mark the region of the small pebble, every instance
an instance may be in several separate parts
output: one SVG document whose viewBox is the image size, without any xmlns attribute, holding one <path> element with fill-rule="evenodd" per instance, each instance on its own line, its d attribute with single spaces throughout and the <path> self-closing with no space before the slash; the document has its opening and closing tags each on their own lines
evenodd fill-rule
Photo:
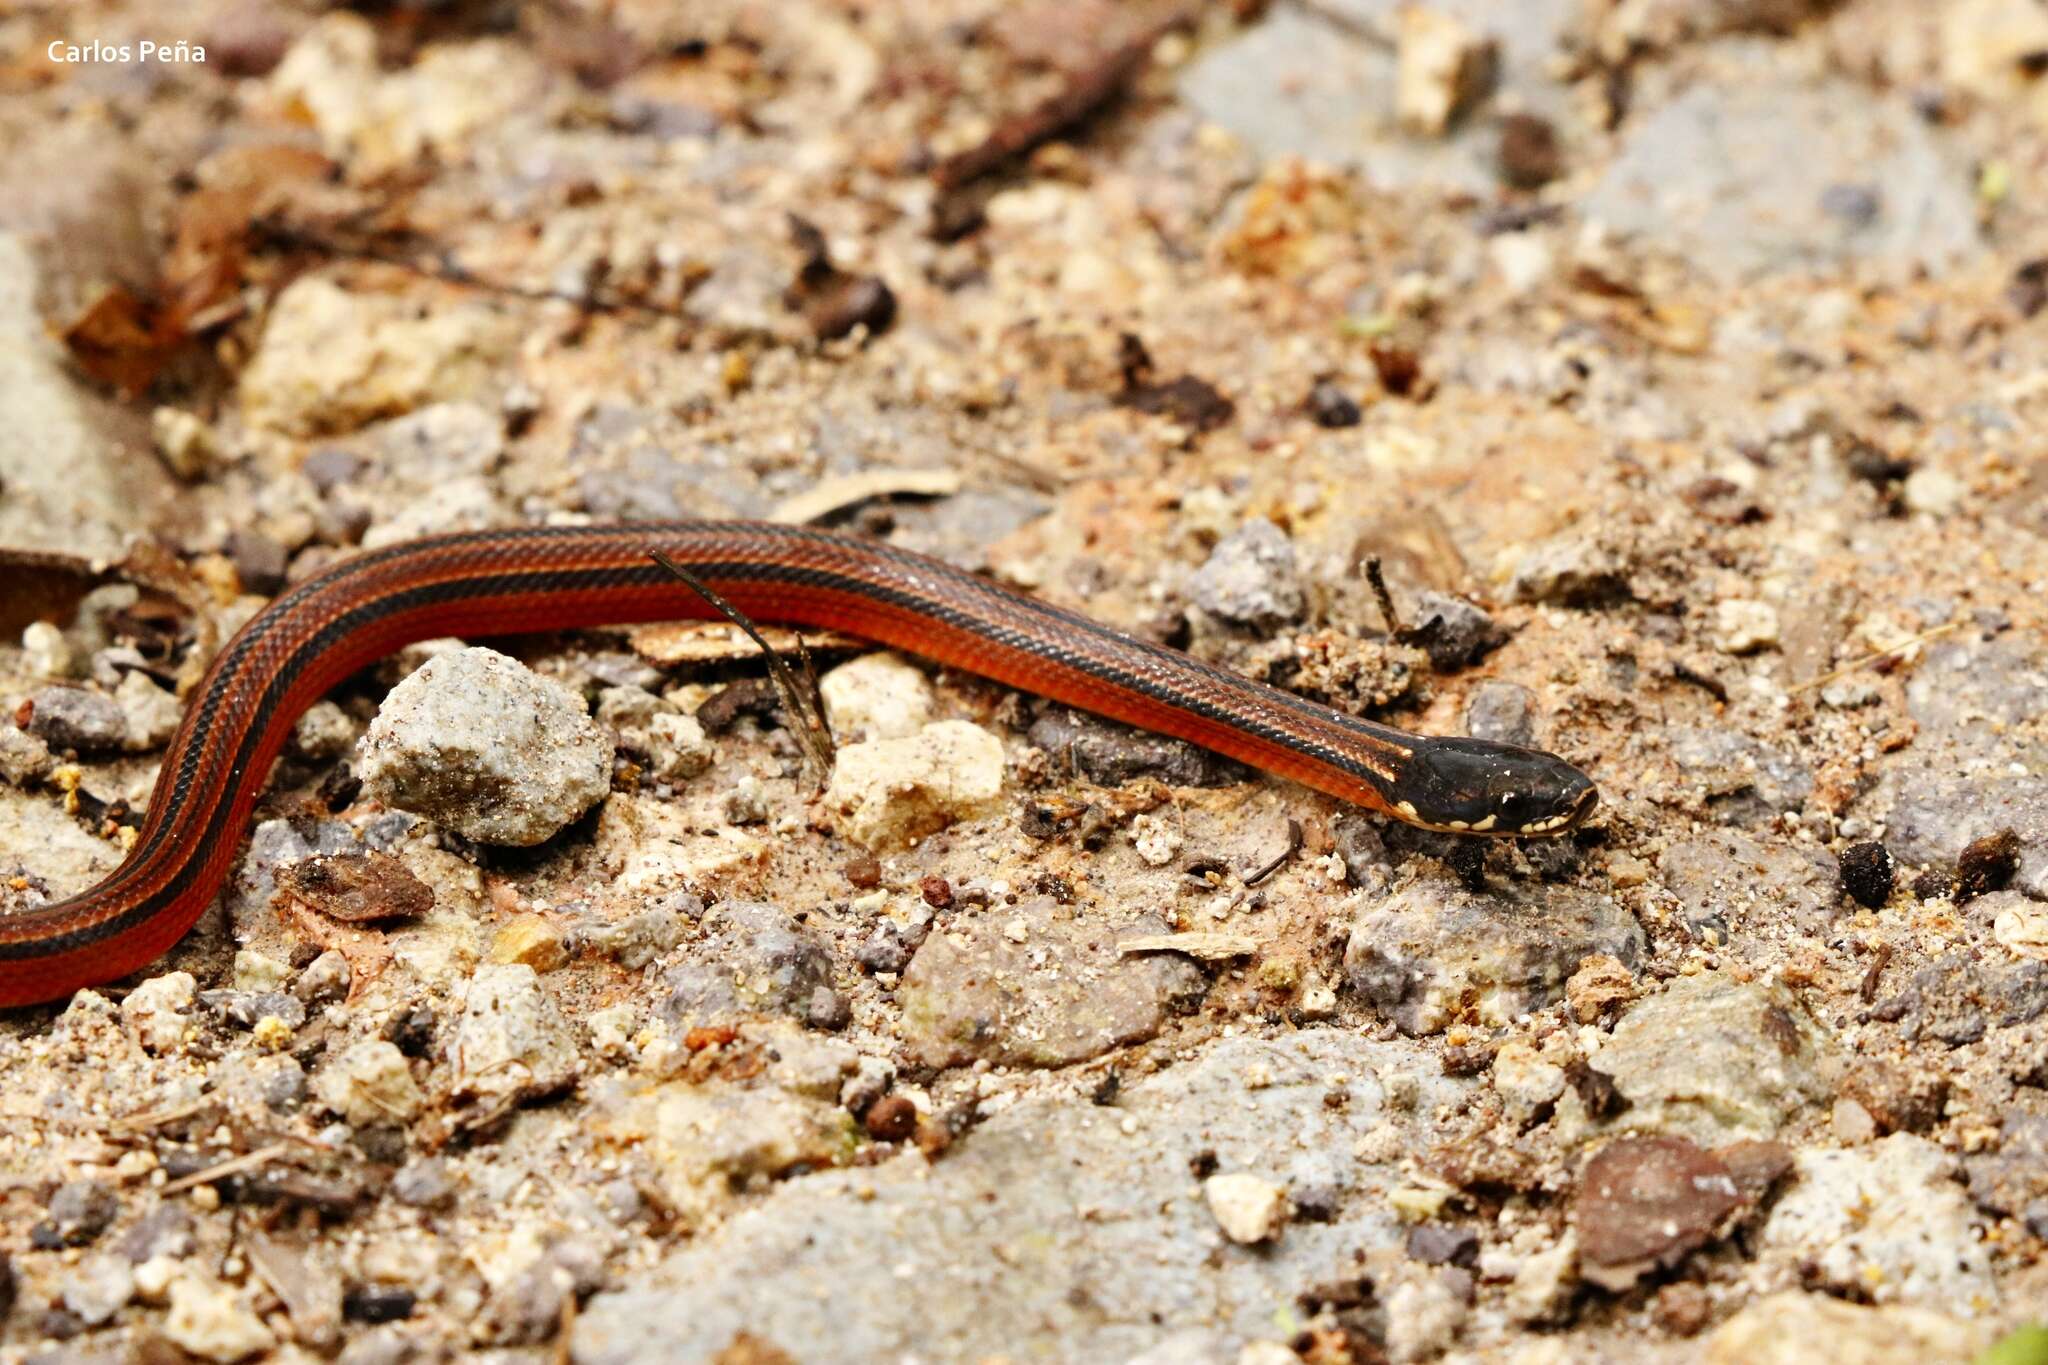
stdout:
<svg viewBox="0 0 2048 1365">
<path fill-rule="evenodd" d="M 58 1187 L 47 1205 L 47 1218 L 33 1230 L 32 1239 L 36 1245 L 47 1247 L 77 1247 L 91 1244 L 114 1220 L 120 1212 L 119 1198 L 111 1187 L 98 1181 L 81 1179 L 68 1182 Z"/>
<path fill-rule="evenodd" d="M 869 1136 L 877 1141 L 898 1142 L 907 1140 L 915 1133 L 918 1121 L 918 1112 L 914 1103 L 906 1097 L 899 1095 L 885 1095 L 869 1105 L 863 1117 L 863 1125 Z"/>
<path fill-rule="evenodd" d="M 1330 380 L 1318 380 L 1311 389 L 1305 405 L 1312 421 L 1318 426 L 1328 429 L 1355 427 L 1362 421 L 1362 411 L 1358 403 Z"/>
<path fill-rule="evenodd" d="M 99 693 L 72 687 L 45 687 L 33 693 L 29 699 L 30 715 L 26 729 L 54 750 L 71 750 L 85 756 L 115 753 L 124 748 L 128 733 L 127 719 L 116 701 Z"/>
<path fill-rule="evenodd" d="M 1881 842 L 1867 841 L 1845 848 L 1838 857 L 1839 874 L 1844 891 L 1859 904 L 1873 910 L 1882 908 L 1891 896 L 1896 881 L 1896 865 L 1891 855 Z"/>
<path fill-rule="evenodd" d="M 1212 1214 L 1227 1237 L 1240 1244 L 1252 1244 L 1270 1240 L 1278 1236 L 1288 1217 L 1289 1203 L 1284 1189 L 1258 1176 L 1248 1173 L 1230 1173 L 1210 1176 L 1203 1183 L 1204 1197 Z"/>
<path fill-rule="evenodd" d="M 1270 628 L 1298 619 L 1306 603 L 1297 571 L 1295 548 L 1284 532 L 1267 519 L 1254 518 L 1219 543 L 1190 579 L 1190 591 L 1197 606 L 1215 618 L 1247 628 Z"/>
</svg>

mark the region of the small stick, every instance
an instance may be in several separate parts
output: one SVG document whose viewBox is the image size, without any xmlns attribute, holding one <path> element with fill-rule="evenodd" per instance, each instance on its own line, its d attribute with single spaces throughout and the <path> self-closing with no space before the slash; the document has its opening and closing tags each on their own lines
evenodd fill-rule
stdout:
<svg viewBox="0 0 2048 1365">
<path fill-rule="evenodd" d="M 1282 852 L 1268 863 L 1243 877 L 1243 884 L 1247 887 L 1255 886 L 1269 877 L 1294 856 L 1303 845 L 1303 829 L 1298 820 L 1291 818 L 1287 820 L 1288 844 Z"/>
<path fill-rule="evenodd" d="M 1923 632 L 1893 646 L 1867 654 L 1840 667 L 1827 674 L 1791 688 L 1789 693 L 1794 695 L 1821 687 L 1879 661 L 1902 653 L 1922 643 L 1959 628 L 1964 622 L 1959 618 Z"/>
<path fill-rule="evenodd" d="M 1389 637 L 1398 637 L 1404 633 L 1405 629 L 1384 579 L 1382 561 L 1378 555 L 1372 555 L 1366 560 L 1365 571 L 1386 622 Z"/>
<path fill-rule="evenodd" d="M 209 1167 L 170 1181 L 159 1188 L 159 1194 L 175 1193 L 198 1185 L 211 1183 L 225 1177 L 262 1166 L 291 1150 L 288 1143 L 278 1142 L 228 1159 Z"/>
<path fill-rule="evenodd" d="M 750 619 L 706 582 L 659 549 L 649 549 L 649 557 L 688 586 L 752 639 L 762 652 L 772 678 L 793 723 L 793 731 L 818 787 L 822 787 L 834 764 L 835 752 L 817 681 L 815 668 L 799 631 L 796 635 L 800 659 L 808 686 L 803 686 L 784 660 L 769 645 Z"/>
</svg>

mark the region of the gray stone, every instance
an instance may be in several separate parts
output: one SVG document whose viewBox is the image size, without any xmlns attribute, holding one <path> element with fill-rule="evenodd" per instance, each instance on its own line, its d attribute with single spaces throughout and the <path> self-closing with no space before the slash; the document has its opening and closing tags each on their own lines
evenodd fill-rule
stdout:
<svg viewBox="0 0 2048 1365">
<path fill-rule="evenodd" d="M 2003 1216 L 2019 1216 L 2048 1198 L 2048 1115 L 2007 1113 L 2003 1120 L 1999 1144 L 1995 1150 L 1966 1156 L 1962 1159 L 1970 1194 L 1980 1207 Z"/>
<path fill-rule="evenodd" d="M 1473 1093 L 1472 1083 L 1445 1078 L 1424 1051 L 1404 1041 L 1375 1042 L 1340 1029 L 1314 1029 L 1273 1041 L 1244 1037 L 1216 1041 L 1202 1056 L 1130 1085 L 1108 1111 L 1073 1093 L 1041 1094 L 1007 1108 L 959 1140 L 941 1163 L 911 1155 L 871 1169 L 826 1172 L 788 1183 L 588 1305 L 571 1338 L 579 1365 L 713 1358 L 743 1329 L 802 1360 L 1126 1360 L 1148 1350 L 1179 1365 L 1191 1318 L 1225 1361 L 1250 1341 L 1276 1341 L 1275 1308 L 1369 1254 L 1397 1251 L 1406 1231 L 1380 1198 L 1344 1200 L 1331 1222 L 1293 1223 L 1280 1243 L 1252 1250 L 1225 1244 L 1189 1165 L 1199 1155 L 1220 1171 L 1253 1171 L 1294 1188 L 1327 1181 L 1336 1168 L 1347 1182 L 1375 1190 L 1398 1179 L 1394 1161 L 1377 1166 L 1349 1157 L 1362 1138 L 1391 1123 L 1396 1154 L 1421 1146 L 1428 1114 L 1461 1110 Z M 1423 1078 L 1416 1108 L 1398 1111 L 1387 1103 L 1375 1076 L 1399 1072 Z M 1337 1075 L 1345 1076 L 1346 1105 L 1325 1103 Z"/>
<path fill-rule="evenodd" d="M 360 743 L 358 772 L 368 793 L 387 804 L 425 816 L 480 842 L 516 846 L 541 844 L 609 793 L 613 752 L 610 737 L 591 720 L 576 697 L 504 655 L 487 649 L 470 648 L 435 657 L 392 689 Z"/>
<path fill-rule="evenodd" d="M 1534 694 L 1521 684 L 1491 679 L 1476 689 L 1467 704 L 1464 717 L 1466 732 L 1469 736 L 1490 741 L 1532 746 L 1535 738 Z"/>
<path fill-rule="evenodd" d="M 981 916 L 932 931 L 905 972 L 899 991 L 905 1040 L 914 1055 L 929 1066 L 956 1066 L 982 1059 L 1000 1065 L 1055 1067 L 1069 1065 L 1157 1034 L 1174 1010 L 1200 996 L 1204 979 L 1200 969 L 1172 954 L 1119 955 L 1118 944 L 1124 939 L 1166 932 L 1168 925 L 1150 916 L 1125 918 L 1083 913 L 1041 897 L 1016 906 L 993 906 Z"/>
<path fill-rule="evenodd" d="M 1830 1097 L 1836 1058 L 1829 1037 L 1782 986 L 1742 982 L 1719 972 L 1675 978 L 1662 993 L 1642 999 L 1624 1015 L 1592 1062 L 1628 1104 L 1612 1117 L 1613 1126 L 1632 1131 L 1670 1133 L 1712 1146 L 1740 1138 L 1773 1137 L 1800 1112 Z M 1575 1092 L 1568 1090 L 1559 1102 L 1560 1125 L 1569 1130 L 1584 1115 Z"/>
<path fill-rule="evenodd" d="M 1646 939 L 1631 914 L 1607 898 L 1566 886 L 1514 885 L 1486 894 L 1473 893 L 1444 877 L 1416 880 L 1359 915 L 1353 923 L 1343 962 L 1349 984 L 1408 1034 L 1435 1033 L 1467 1013 L 1497 1025 L 1562 997 L 1565 983 L 1586 957 L 1607 954 L 1632 967 L 1646 954 Z"/>
<path fill-rule="evenodd" d="M 1733 937 L 1782 939 L 1793 935 L 1821 933 L 1833 919 L 1841 902 L 1837 871 L 1817 848 L 1757 838 L 1736 830 L 1714 830 L 1673 841 L 1660 856 L 1658 866 L 1665 888 L 1678 898 L 1687 924 L 1697 932 L 1711 924 L 1725 941 Z"/>
<path fill-rule="evenodd" d="M 1586 215 L 1683 258 L 1716 277 L 1735 281 L 1789 271 L 1827 271 L 1860 262 L 1902 277 L 1917 268 L 1940 272 L 1976 250 L 1979 239 L 1967 167 L 1942 136 L 1911 111 L 1902 97 L 1880 98 L 1848 80 L 1801 83 L 1767 78 L 1748 83 L 1700 81 L 1659 108 L 1630 121 L 1619 153 L 1582 203 Z M 1834 182 L 1853 180 L 1875 164 L 1885 167 L 1884 197 L 1868 220 L 1832 215 L 1823 204 L 1822 188 Z"/>
<path fill-rule="evenodd" d="M 1461 598 L 1426 590 L 1416 593 L 1411 613 L 1411 628 L 1421 633 L 1418 641 L 1427 652 L 1433 668 L 1442 673 L 1466 668 L 1506 641 L 1508 634 L 1484 610 Z"/>
<path fill-rule="evenodd" d="M 1270 628 L 1299 619 L 1305 602 L 1293 544 L 1283 531 L 1264 518 L 1254 518 L 1219 542 L 1189 582 L 1194 604 L 1218 620 L 1249 628 Z"/>
<path fill-rule="evenodd" d="M 531 967 L 521 964 L 487 964 L 479 967 L 470 981 L 451 1050 L 455 1073 L 452 1084 L 455 1094 L 498 1102 L 553 1093 L 572 1081 L 580 1068 L 576 1037 Z"/>
<path fill-rule="evenodd" d="M 1142 730 L 1064 707 L 1050 707 L 1031 724 L 1028 736 L 1032 744 L 1046 751 L 1053 761 L 1053 772 L 1064 775 L 1073 770 L 1091 782 L 1116 787 L 1141 778 L 1154 778 L 1171 786 L 1208 787 L 1228 785 L 1246 779 L 1246 769 L 1227 758 L 1180 739 Z"/>
<path fill-rule="evenodd" d="M 1899 1022 L 1908 1040 L 1930 1037 L 1953 1048 L 1980 1040 L 1990 1029 L 2030 1023 L 2048 1010 L 2048 962 L 1982 961 L 1965 952 L 1957 951 L 1915 971 L 1898 992 L 1873 1006 L 1870 1017 L 1885 1022 Z"/>
<path fill-rule="evenodd" d="M 147 426 L 109 400 L 97 398 L 75 380 L 36 303 L 43 283 L 24 236 L 0 230 L 0 409 L 9 415 L 0 432 L 0 543 L 15 548 L 52 550 L 97 557 L 118 555 L 125 534 L 148 524 L 168 482 L 152 458 L 134 454 L 148 448 Z M 9 204 L 8 218 L 18 220 L 22 204 Z"/>
<path fill-rule="evenodd" d="M 577 947 L 613 959 L 629 970 L 636 970 L 669 952 L 681 941 L 685 917 L 694 922 L 704 914 L 702 900 L 688 893 L 676 893 L 610 921 L 588 917 L 576 926 L 572 940 Z"/>
<path fill-rule="evenodd" d="M 107 696 L 81 688 L 55 686 L 38 689 L 29 699 L 32 710 L 27 731 L 55 750 L 72 750 L 84 755 L 113 753 L 123 749 L 127 735 L 127 720 L 119 705 Z"/>
<path fill-rule="evenodd" d="M 1339 0 L 1318 8 L 1278 6 L 1234 40 L 1217 44 L 1180 73 L 1178 91 L 1203 117 L 1232 131 L 1264 161 L 1285 156 L 1362 169 L 1378 185 L 1436 184 L 1482 193 L 1498 184 L 1499 126 L 1490 109 L 1506 102 L 1556 123 L 1569 142 L 1583 126 L 1548 67 L 1578 10 L 1573 0 L 1528 0 L 1509 6 L 1485 0 L 1433 0 L 1430 9 L 1456 19 L 1498 44 L 1497 97 L 1457 122 L 1442 137 L 1418 138 L 1400 130 L 1394 109 L 1399 0 Z"/>
<path fill-rule="evenodd" d="M 1667 730 L 1663 747 L 1671 762 L 1679 767 L 1688 786 L 1703 790 L 1709 804 L 1724 823 L 1755 824 L 1775 813 L 1801 808 L 1814 791 L 1812 771 L 1789 749 L 1776 747 L 1730 728 L 1679 726 Z"/>
<path fill-rule="evenodd" d="M 732 901 L 716 906 L 704 919 L 711 941 L 666 976 L 668 993 L 661 1010 L 676 1025 L 697 1024 L 746 1013 L 785 1014 L 800 1018 L 808 1014 L 815 991 L 831 988 L 832 956 L 824 941 L 778 906 L 760 902 Z"/>
</svg>

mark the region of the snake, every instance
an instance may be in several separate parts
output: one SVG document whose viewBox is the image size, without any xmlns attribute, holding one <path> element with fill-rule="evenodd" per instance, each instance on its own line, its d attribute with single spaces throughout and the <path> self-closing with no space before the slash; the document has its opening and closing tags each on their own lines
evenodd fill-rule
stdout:
<svg viewBox="0 0 2048 1365">
<path fill-rule="evenodd" d="M 186 934 L 223 885 L 271 768 L 303 711 L 355 672 L 419 639 L 512 634 L 714 616 L 714 604 L 688 589 L 651 556 L 664 553 L 752 619 L 851 634 L 1115 720 L 1173 736 L 1409 824 L 1460 835 L 1555 836 L 1575 828 L 1598 802 L 1594 781 L 1563 758 L 1539 750 L 1481 739 L 1414 735 L 1225 670 L 921 553 L 830 530 L 765 522 L 727 520 L 517 527 L 430 536 L 356 554 L 300 581 L 254 615 L 211 661 L 169 743 L 144 817 L 123 861 L 101 881 L 76 895 L 0 917 L 0 1007 L 46 1002 L 126 976 L 156 961 Z"/>
</svg>

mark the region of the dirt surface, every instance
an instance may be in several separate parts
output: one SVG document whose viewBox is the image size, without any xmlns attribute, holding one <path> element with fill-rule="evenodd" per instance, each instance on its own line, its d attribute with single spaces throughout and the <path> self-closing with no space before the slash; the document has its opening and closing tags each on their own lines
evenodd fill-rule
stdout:
<svg viewBox="0 0 2048 1365">
<path fill-rule="evenodd" d="M 929 552 L 1217 663 L 1406 728 L 1539 744 L 1593 773 L 1602 801 L 1588 825 L 1554 842 L 1452 841 L 966 675 L 830 641 L 819 656 L 841 767 L 818 792 L 750 645 L 674 627 L 491 641 L 510 661 L 420 646 L 342 686 L 294 735 L 218 908 L 145 976 L 0 1018 L 0 1360 L 1205 1361 L 1958 1360 L 2040 1361 L 2048 1300 L 2048 643 L 2048 213 L 2048 20 L 2029 0 L 1570 0 L 1212 4 L 608 3 L 153 6 L 114 0 L 0 12 L 0 547 L 0 913 L 62 899 L 118 864 L 197 669 L 269 597 L 343 556 L 430 532 L 551 521 L 787 515 Z M 498 694 L 448 682 L 465 662 L 537 699 L 505 776 L 534 783 L 513 849 L 405 794 L 439 782 L 432 750 Z M 378 761 L 416 775 L 365 786 L 357 745 L 376 719 Z M 409 673 L 425 740 L 379 703 Z M 1378 558 L 1401 622 L 1390 631 L 1365 570 Z"/>
</svg>

